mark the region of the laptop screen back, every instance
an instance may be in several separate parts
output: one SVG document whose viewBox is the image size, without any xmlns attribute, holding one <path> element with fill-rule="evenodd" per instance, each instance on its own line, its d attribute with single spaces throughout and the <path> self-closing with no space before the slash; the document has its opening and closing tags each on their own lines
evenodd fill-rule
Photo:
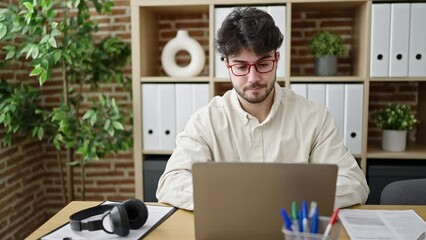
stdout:
<svg viewBox="0 0 426 240">
<path fill-rule="evenodd" d="M 333 213 L 337 173 L 337 165 L 309 164 L 275 163 L 194 163 L 193 168 L 194 214 L 196 240 L 213 239 L 283 239 L 281 228 L 283 224 L 280 214 L 280 209 L 284 208 L 290 211 L 292 202 L 296 201 L 300 206 L 301 200 L 317 201 L 320 215 L 329 216 Z"/>
</svg>

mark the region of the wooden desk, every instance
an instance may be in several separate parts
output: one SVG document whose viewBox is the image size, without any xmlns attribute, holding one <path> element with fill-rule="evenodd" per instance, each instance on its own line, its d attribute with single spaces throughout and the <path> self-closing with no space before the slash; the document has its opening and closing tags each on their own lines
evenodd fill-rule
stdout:
<svg viewBox="0 0 426 240">
<path fill-rule="evenodd" d="M 194 220 L 192 211 L 178 210 L 173 214 L 164 222 L 148 235 L 145 239 L 150 240 L 172 239 L 177 240 L 188 240 L 195 239 L 193 222 Z M 40 238 L 54 229 L 62 225 L 68 221 L 71 214 L 79 210 L 94 206 L 100 204 L 100 202 L 93 202 L 73 201 L 50 219 L 29 236 L 25 239 L 31 240 Z M 360 206 L 350 207 L 353 209 L 368 209 L 391 210 L 407 210 L 412 209 L 421 217 L 426 221 L 426 205 L 418 206 L 406 206 L 400 205 L 396 206 L 392 205 L 364 205 Z M 342 229 L 340 239 L 345 240 L 349 240 L 349 237 L 343 227 Z"/>
</svg>

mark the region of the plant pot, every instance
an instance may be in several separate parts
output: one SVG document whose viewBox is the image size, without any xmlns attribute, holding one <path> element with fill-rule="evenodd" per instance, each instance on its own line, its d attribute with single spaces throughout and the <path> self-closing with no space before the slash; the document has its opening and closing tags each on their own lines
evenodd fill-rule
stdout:
<svg viewBox="0 0 426 240">
<path fill-rule="evenodd" d="M 331 55 L 327 55 L 325 56 L 319 57 L 315 59 L 315 72 L 317 76 L 332 76 L 336 75 L 337 71 L 337 56 Z"/>
<path fill-rule="evenodd" d="M 382 133 L 382 148 L 387 151 L 398 152 L 400 152 L 405 151 L 406 147 L 407 132 L 406 130 L 402 131 L 396 130 L 383 130 Z"/>
</svg>

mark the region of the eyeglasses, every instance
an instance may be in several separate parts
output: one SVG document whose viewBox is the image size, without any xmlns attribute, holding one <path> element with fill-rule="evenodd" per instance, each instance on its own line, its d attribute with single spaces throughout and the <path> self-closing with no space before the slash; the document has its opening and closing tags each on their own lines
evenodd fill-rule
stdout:
<svg viewBox="0 0 426 240">
<path fill-rule="evenodd" d="M 248 74 L 249 73 L 252 66 L 255 68 L 258 73 L 267 73 L 271 72 L 274 68 L 274 65 L 276 61 L 276 59 L 272 59 L 274 60 L 264 60 L 257 62 L 253 64 L 244 63 L 240 63 L 231 65 L 227 65 L 228 68 L 230 68 L 232 73 L 236 76 L 244 76 Z"/>
</svg>

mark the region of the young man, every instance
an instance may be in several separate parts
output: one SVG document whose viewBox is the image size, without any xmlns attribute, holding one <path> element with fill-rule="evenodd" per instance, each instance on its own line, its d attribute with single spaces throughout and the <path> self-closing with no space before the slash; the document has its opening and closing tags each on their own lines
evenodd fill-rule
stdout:
<svg viewBox="0 0 426 240">
<path fill-rule="evenodd" d="M 365 177 L 356 161 L 344 145 L 330 114 L 325 107 L 313 103 L 285 88 L 281 88 L 276 82 L 276 70 L 280 55 L 277 51 L 283 41 L 283 36 L 269 14 L 255 8 L 241 8 L 235 10 L 226 18 L 217 34 L 217 41 L 218 50 L 225 58 L 233 88 L 221 97 L 214 97 L 209 104 L 193 114 L 184 130 L 177 137 L 177 146 L 168 162 L 164 173 L 160 179 L 157 192 L 159 201 L 189 210 L 193 210 L 192 182 L 191 165 L 196 162 L 242 162 L 324 163 L 337 164 L 339 168 L 337 182 L 335 208 L 365 203 L 369 192 Z"/>
</svg>

